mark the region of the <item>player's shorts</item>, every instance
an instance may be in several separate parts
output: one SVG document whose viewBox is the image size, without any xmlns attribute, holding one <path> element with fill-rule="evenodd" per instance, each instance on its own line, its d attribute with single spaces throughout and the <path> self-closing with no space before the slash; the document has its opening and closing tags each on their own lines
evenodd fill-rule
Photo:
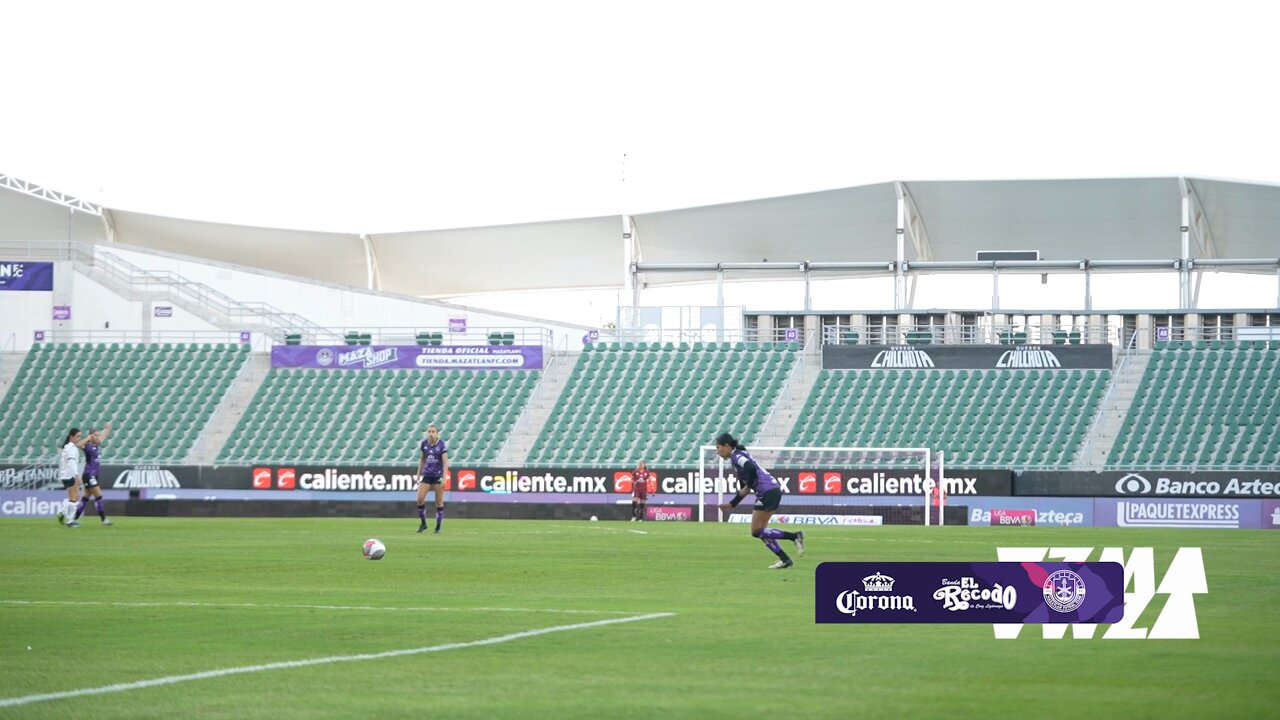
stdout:
<svg viewBox="0 0 1280 720">
<path fill-rule="evenodd" d="M 428 485 L 435 485 L 439 484 L 443 482 L 443 476 L 431 477 L 425 475 L 420 479 L 420 483 Z"/>
<path fill-rule="evenodd" d="M 647 489 L 640 489 L 638 490 L 633 490 L 633 500 L 647 501 Z"/>
<path fill-rule="evenodd" d="M 86 475 L 83 479 L 83 484 L 85 488 L 90 488 L 99 487 L 99 481 L 97 475 Z"/>
<path fill-rule="evenodd" d="M 759 496 L 753 510 L 776 511 L 780 505 L 782 494 L 781 488 L 776 488 L 764 493 L 763 496 Z"/>
<path fill-rule="evenodd" d="M 75 477 L 72 478 L 62 478 L 61 481 L 63 485 L 64 489 L 74 487 L 76 483 Z"/>
</svg>

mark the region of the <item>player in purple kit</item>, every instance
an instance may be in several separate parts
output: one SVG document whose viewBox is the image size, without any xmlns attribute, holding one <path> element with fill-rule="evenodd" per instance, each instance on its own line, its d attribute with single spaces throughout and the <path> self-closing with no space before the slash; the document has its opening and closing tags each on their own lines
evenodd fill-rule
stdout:
<svg viewBox="0 0 1280 720">
<path fill-rule="evenodd" d="M 114 524 L 105 514 L 99 480 L 100 466 L 99 461 L 101 444 L 106 441 L 112 430 L 111 422 L 107 422 L 101 431 L 91 429 L 83 447 L 86 460 L 82 473 L 84 489 L 83 493 L 76 507 L 75 518 L 77 524 L 88 503 L 92 497 L 103 526 L 110 526 Z"/>
<path fill-rule="evenodd" d="M 434 489 L 435 507 L 435 533 L 440 533 L 444 512 L 443 488 L 445 478 L 449 477 L 449 470 L 447 445 L 439 436 L 439 426 L 433 423 L 428 426 L 427 435 L 420 445 L 421 456 L 418 468 L 419 482 L 417 492 L 417 507 L 421 522 L 418 532 L 423 533 L 427 528 L 425 501 L 429 489 Z"/>
<path fill-rule="evenodd" d="M 722 458 L 729 459 L 740 484 L 740 488 L 731 501 L 720 505 L 720 509 L 727 512 L 738 505 L 749 493 L 755 492 L 757 500 L 753 509 L 751 528 L 751 535 L 761 540 L 779 559 L 770 569 L 784 569 L 792 567 L 794 563 L 776 541 L 780 539 L 793 541 L 799 557 L 804 555 L 804 532 L 793 533 L 767 527 L 770 518 L 779 507 L 782 493 L 781 486 L 748 452 L 733 436 L 726 432 L 719 435 L 715 441 L 717 454 Z"/>
</svg>

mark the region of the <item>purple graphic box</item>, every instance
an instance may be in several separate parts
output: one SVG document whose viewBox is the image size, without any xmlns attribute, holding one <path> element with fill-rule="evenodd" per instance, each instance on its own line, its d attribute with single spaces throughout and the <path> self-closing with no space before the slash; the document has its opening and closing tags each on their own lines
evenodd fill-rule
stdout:
<svg viewBox="0 0 1280 720">
<path fill-rule="evenodd" d="M 52 319 L 56 321 L 63 320 L 71 320 L 71 307 L 66 305 L 59 306 L 55 305 L 52 310 Z"/>
<path fill-rule="evenodd" d="M 454 333 L 465 333 L 467 330 L 467 318 L 449 318 L 449 332 Z"/>
<path fill-rule="evenodd" d="M 53 262 L 0 262 L 0 291 L 51 291 L 53 287 Z"/>
<path fill-rule="evenodd" d="M 382 369 L 470 370 L 520 370 L 543 369 L 543 348 L 539 346 L 352 346 L 345 345 L 326 346 L 273 346 L 272 351 L 272 368 L 301 368 L 347 370 Z"/>
<path fill-rule="evenodd" d="M 815 576 L 815 622 L 820 623 L 1020 623 L 1025 624 L 1114 623 L 1123 619 L 1124 571 L 1120 563 L 1104 562 L 1071 563 L 1061 562 L 828 562 L 818 565 Z"/>
<path fill-rule="evenodd" d="M 154 317 L 159 318 L 168 318 L 173 316 L 173 306 L 154 306 Z"/>
</svg>

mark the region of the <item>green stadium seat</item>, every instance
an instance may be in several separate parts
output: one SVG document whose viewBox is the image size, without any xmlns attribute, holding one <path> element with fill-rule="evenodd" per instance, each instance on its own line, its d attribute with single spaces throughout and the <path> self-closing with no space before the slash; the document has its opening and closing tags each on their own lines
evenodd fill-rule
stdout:
<svg viewBox="0 0 1280 720">
<path fill-rule="evenodd" d="M 223 396 L 248 355 L 227 352 L 232 346 L 187 343 L 176 345 L 146 344 L 81 344 L 38 346 L 29 353 L 10 387 L 8 398 L 11 402 L 28 397 L 46 407 L 78 408 L 84 425 L 95 425 L 110 419 L 118 429 L 105 452 L 106 461 L 116 463 L 180 462 L 216 408 L 216 403 L 192 403 L 192 398 Z M 23 463 L 47 460 L 47 426 L 63 422 L 62 418 L 40 412 L 5 415 L 0 422 L 0 461 Z M 53 365 L 46 360 L 57 356 L 61 362 Z"/>
</svg>

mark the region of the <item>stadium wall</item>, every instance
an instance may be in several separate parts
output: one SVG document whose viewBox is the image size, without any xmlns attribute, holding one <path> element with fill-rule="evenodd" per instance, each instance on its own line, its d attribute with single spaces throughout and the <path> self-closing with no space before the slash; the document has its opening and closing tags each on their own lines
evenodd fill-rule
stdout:
<svg viewBox="0 0 1280 720">
<path fill-rule="evenodd" d="M 137 333 L 171 331 L 186 333 L 217 331 L 217 327 L 203 319 L 171 304 L 128 299 L 103 286 L 76 270 L 73 263 L 66 261 L 54 262 L 54 290 L 47 291 L 5 292 L 0 305 L 0 343 L 8 350 L 29 350 L 38 332 L 43 332 L 45 339 L 55 341 L 89 341 L 93 336 L 85 333 L 108 333 L 99 337 L 102 341 L 120 340 Z M 65 312 L 69 307 L 70 319 L 55 319 L 55 306 Z M 163 317 L 156 317 L 155 306 L 167 307 Z M 137 341 L 141 336 L 127 338 Z"/>
</svg>

